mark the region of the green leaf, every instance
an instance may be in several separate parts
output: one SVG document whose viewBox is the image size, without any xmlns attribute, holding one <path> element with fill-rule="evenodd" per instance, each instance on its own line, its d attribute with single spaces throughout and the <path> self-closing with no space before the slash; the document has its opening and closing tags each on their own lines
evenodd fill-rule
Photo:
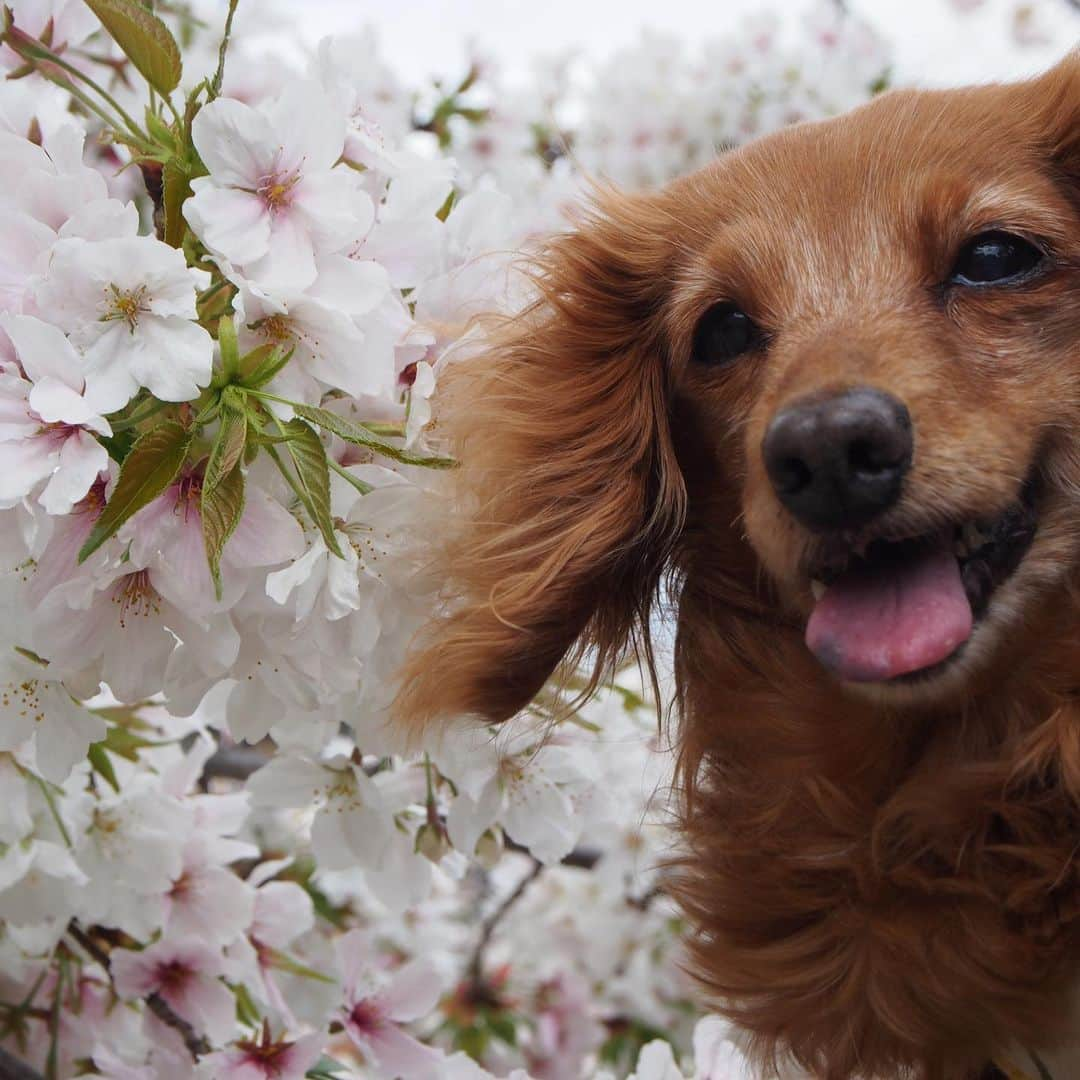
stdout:
<svg viewBox="0 0 1080 1080">
<path fill-rule="evenodd" d="M 214 584 L 216 599 L 221 600 L 220 560 L 225 545 L 235 530 L 242 516 L 245 502 L 245 482 L 242 470 L 238 464 L 212 488 L 203 483 L 201 509 L 204 542 L 210 573 Z"/>
<path fill-rule="evenodd" d="M 345 1065 L 324 1054 L 315 1065 L 304 1075 L 310 1080 L 342 1080 L 337 1074 L 346 1069 Z"/>
<path fill-rule="evenodd" d="M 237 1018 L 240 1023 L 255 1029 L 261 1025 L 262 1017 L 249 992 L 244 984 L 238 983 L 229 985 L 236 999 Z"/>
<path fill-rule="evenodd" d="M 331 458 L 328 458 L 328 463 L 333 471 L 357 490 L 362 495 L 368 494 L 374 489 L 372 485 L 365 483 Z"/>
<path fill-rule="evenodd" d="M 117 793 L 121 789 L 112 764 L 105 747 L 105 741 L 90 744 L 87 756 L 93 771 L 101 775 Z"/>
<path fill-rule="evenodd" d="M 234 403 L 234 397 L 227 388 L 222 397 L 221 424 L 205 470 L 203 486 L 204 498 L 208 489 L 215 488 L 234 470 L 242 458 L 247 437 L 247 418 L 242 401 Z"/>
<path fill-rule="evenodd" d="M 262 387 L 276 376 L 290 361 L 295 351 L 294 347 L 285 352 L 279 344 L 274 346 L 264 345 L 254 350 L 240 361 L 243 366 L 246 360 L 251 366 L 249 374 L 240 379 L 241 385 L 254 389 Z M 268 348 L 272 350 L 263 356 L 262 351 Z"/>
<path fill-rule="evenodd" d="M 187 227 L 181 210 L 185 202 L 192 193 L 190 175 L 180 164 L 176 158 L 171 158 L 163 167 L 163 189 L 162 202 L 165 218 L 163 241 L 176 249 L 182 249 Z"/>
<path fill-rule="evenodd" d="M 177 149 L 177 143 L 175 134 L 172 128 L 157 115 L 150 107 L 145 110 L 145 123 L 147 132 L 159 147 L 171 153 L 175 153 Z"/>
<path fill-rule="evenodd" d="M 111 437 L 97 436 L 98 440 L 113 460 L 122 465 L 132 447 L 137 436 L 137 431 L 132 428 L 119 431 Z"/>
<path fill-rule="evenodd" d="M 282 952 L 275 949 L 267 949 L 266 952 L 269 958 L 269 966 L 286 972 L 293 975 L 331 985 L 335 985 L 335 979 L 332 977 L 300 963 Z"/>
<path fill-rule="evenodd" d="M 182 75 L 182 65 L 179 47 L 165 23 L 134 0 L 86 0 L 86 4 L 98 17 L 107 31 L 154 90 L 166 96 L 176 88 Z"/>
<path fill-rule="evenodd" d="M 222 362 L 222 371 L 226 383 L 233 382 L 239 370 L 240 362 L 238 342 L 236 328 L 231 315 L 227 314 L 221 317 L 218 324 L 218 339 Z"/>
<path fill-rule="evenodd" d="M 138 439 L 124 460 L 115 489 L 105 508 L 79 553 L 78 559 L 80 563 L 105 543 L 126 521 L 168 488 L 183 466 L 194 434 L 175 421 L 168 421 L 151 430 Z"/>
<path fill-rule="evenodd" d="M 512 1046 L 517 1046 L 517 1031 L 513 1020 L 507 1014 L 489 1013 L 487 1017 L 488 1028 L 494 1035 L 504 1042 Z"/>
<path fill-rule="evenodd" d="M 363 446 L 400 463 L 440 469 L 453 468 L 458 463 L 451 457 L 422 457 L 396 447 L 369 431 L 328 410 L 299 403 L 291 403 L 295 412 L 320 427 L 355 445 Z"/>
<path fill-rule="evenodd" d="M 301 420 L 293 419 L 281 425 L 283 433 L 288 440 L 285 445 L 294 466 L 299 484 L 299 493 L 309 514 L 321 533 L 328 549 L 338 556 L 343 557 L 336 535 L 331 514 L 330 501 L 329 469 L 325 449 L 316 431 Z"/>
<path fill-rule="evenodd" d="M 167 742 L 154 741 L 146 739 L 121 726 L 110 726 L 106 738 L 97 745 L 133 763 L 138 761 L 138 750 L 168 745 Z"/>
</svg>

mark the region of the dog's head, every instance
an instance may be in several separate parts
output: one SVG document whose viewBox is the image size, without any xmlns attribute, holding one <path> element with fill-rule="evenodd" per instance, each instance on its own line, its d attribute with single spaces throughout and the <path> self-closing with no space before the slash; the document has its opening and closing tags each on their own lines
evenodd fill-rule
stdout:
<svg viewBox="0 0 1080 1080">
<path fill-rule="evenodd" d="M 501 720 L 528 701 L 574 645 L 594 648 L 602 666 L 643 627 L 662 572 L 673 563 L 709 602 L 799 630 L 811 655 L 837 680 L 891 702 L 938 700 L 991 675 L 1022 624 L 1048 605 L 1080 564 L 1080 58 L 1075 53 L 1050 73 L 1029 83 L 940 92 L 898 92 L 836 120 L 791 128 L 744 148 L 655 195 L 603 195 L 575 231 L 554 240 L 537 263 L 538 303 L 499 331 L 491 350 L 454 373 L 444 415 L 459 456 L 469 523 L 453 540 L 443 568 L 455 599 L 409 667 L 399 709 L 411 722 L 464 712 Z"/>
</svg>

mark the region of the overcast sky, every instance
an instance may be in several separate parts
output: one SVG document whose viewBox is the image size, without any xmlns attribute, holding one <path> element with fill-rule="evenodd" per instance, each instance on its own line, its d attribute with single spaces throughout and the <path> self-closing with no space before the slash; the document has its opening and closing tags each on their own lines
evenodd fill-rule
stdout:
<svg viewBox="0 0 1080 1080">
<path fill-rule="evenodd" d="M 475 39 L 486 54 L 495 56 L 509 75 L 527 70 L 531 55 L 573 48 L 599 58 L 634 40 L 644 27 L 674 32 L 690 39 L 721 34 L 745 12 L 765 8 L 798 14 L 806 0 L 494 0 L 276 0 L 295 30 L 312 44 L 325 33 L 349 29 L 368 23 L 377 27 L 384 54 L 408 82 L 419 82 L 432 73 L 460 71 L 467 39 Z M 908 83 L 941 84 L 1009 77 L 1037 70 L 1080 41 L 1080 17 L 1071 10 L 1068 0 L 1035 0 L 1056 40 L 1039 49 L 1019 49 L 1008 39 L 1009 14 L 1022 0 L 986 0 L 975 15 L 955 15 L 948 0 L 849 0 L 850 7 L 883 29 L 897 46 L 897 78 Z M 225 0 L 201 0 L 201 7 L 224 11 Z"/>
</svg>

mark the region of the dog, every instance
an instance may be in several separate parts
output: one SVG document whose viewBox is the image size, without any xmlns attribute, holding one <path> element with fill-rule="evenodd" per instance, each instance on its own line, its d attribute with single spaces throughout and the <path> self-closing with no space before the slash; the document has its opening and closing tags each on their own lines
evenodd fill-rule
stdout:
<svg viewBox="0 0 1080 1080">
<path fill-rule="evenodd" d="M 677 599 L 675 736 L 683 855 L 671 883 L 692 928 L 689 950 L 706 1002 L 738 1024 L 764 1076 L 794 1064 L 823 1079 L 995 1076 L 989 1061 L 1030 1049 L 1078 1077 L 1080 1029 L 1067 1006 L 1080 970 L 1080 56 L 1078 52 L 1032 81 L 952 90 L 891 92 L 846 115 L 775 132 L 654 193 L 605 190 L 533 259 L 531 307 L 498 323 L 480 354 L 449 367 L 438 425 L 462 463 L 454 478 L 462 519 L 436 560 L 449 602 L 414 642 L 395 707 L 397 722 L 414 732 L 464 717 L 495 724 L 524 708 L 561 664 L 591 663 L 595 688 L 630 648 L 651 665 L 650 623 L 666 586 Z"/>
</svg>

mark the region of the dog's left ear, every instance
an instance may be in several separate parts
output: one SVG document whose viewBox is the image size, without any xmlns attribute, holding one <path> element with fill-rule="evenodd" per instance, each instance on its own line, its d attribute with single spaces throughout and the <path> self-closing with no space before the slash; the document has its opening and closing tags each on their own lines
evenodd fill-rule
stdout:
<svg viewBox="0 0 1080 1080">
<path fill-rule="evenodd" d="M 441 382 L 437 424 L 461 463 L 452 481 L 453 520 L 439 524 L 449 537 L 433 568 L 444 587 L 448 607 L 414 641 L 393 713 L 398 726 L 413 733 L 456 716 L 497 723 L 529 704 L 564 656 L 586 653 L 597 674 L 609 669 L 629 641 L 647 634 L 650 609 L 670 545 L 681 523 L 684 494 L 670 439 L 667 412 L 667 368 L 659 325 L 660 308 L 669 285 L 677 220 L 659 195 L 600 194 L 574 230 L 552 239 L 529 267 L 538 297 L 526 311 L 494 327 L 481 354 L 450 363 Z"/>
<path fill-rule="evenodd" d="M 1053 68 L 1033 82 L 1034 102 L 1044 136 L 1049 138 L 1049 148 L 1052 160 L 1067 181 L 1080 193 L 1080 48 L 1073 50 Z"/>
</svg>

